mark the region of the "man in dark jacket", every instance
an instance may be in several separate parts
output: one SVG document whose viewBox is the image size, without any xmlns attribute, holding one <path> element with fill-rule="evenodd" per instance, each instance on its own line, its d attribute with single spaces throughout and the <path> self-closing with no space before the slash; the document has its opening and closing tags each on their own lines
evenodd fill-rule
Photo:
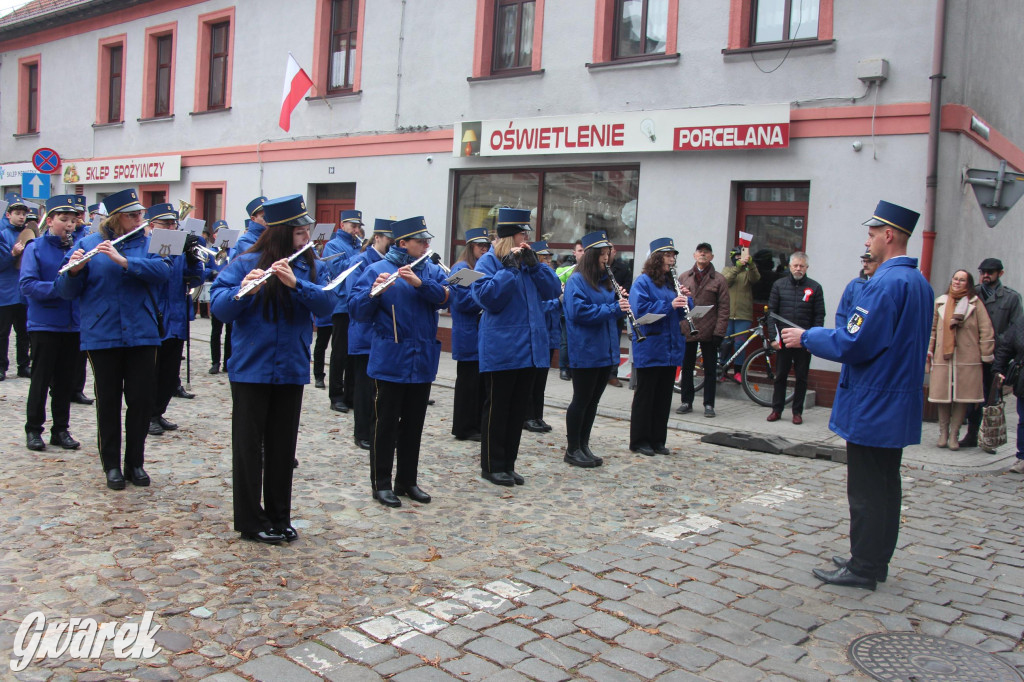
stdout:
<svg viewBox="0 0 1024 682">
<path fill-rule="evenodd" d="M 820 284 L 806 276 L 808 265 L 807 254 L 795 251 L 789 259 L 789 275 L 779 279 L 773 285 L 769 299 L 769 311 L 804 329 L 823 326 L 825 315 L 824 299 Z M 801 424 L 811 355 L 808 351 L 802 348 L 789 349 L 781 346 L 781 339 L 775 338 L 772 345 L 778 350 L 772 409 L 766 421 L 773 422 L 779 420 L 783 411 L 790 367 L 794 368 L 795 388 L 792 409 L 794 424 Z M 775 318 L 770 326 L 774 338 L 778 330 L 789 325 Z"/>
<path fill-rule="evenodd" d="M 995 351 L 998 355 L 1002 335 L 1018 320 L 1024 317 L 1020 294 L 1001 283 L 1001 278 L 1004 273 L 1001 260 L 994 258 L 986 258 L 979 266 L 977 293 L 984 303 L 991 320 L 996 340 Z M 978 443 L 978 432 L 982 415 L 982 404 L 975 404 L 967 416 L 968 430 L 965 436 L 959 443 L 961 447 L 976 447 Z M 992 386 L 992 364 L 983 363 L 983 384 L 986 401 Z"/>
<path fill-rule="evenodd" d="M 687 333 L 687 342 L 681 374 L 681 406 L 676 410 L 677 414 L 685 414 L 692 411 L 692 403 L 695 395 L 694 376 L 698 344 L 704 361 L 705 375 L 703 400 L 705 417 L 716 417 L 714 408 L 717 379 L 717 365 L 718 349 L 725 335 L 729 320 L 729 287 L 724 276 L 716 271 L 712 264 L 713 252 L 710 243 L 699 243 L 694 254 L 695 264 L 691 270 L 683 273 L 679 278 L 683 294 L 692 297 L 694 306 L 714 306 L 707 314 L 694 320 L 698 334 Z"/>
<path fill-rule="evenodd" d="M 1015 322 L 999 339 L 992 369 L 992 373 L 999 382 L 1003 382 L 1006 378 L 1009 362 L 1015 359 L 1018 364 L 1024 361 L 1024 316 L 1018 315 Z M 1016 462 L 1010 467 L 1009 471 L 1020 474 L 1024 472 L 1024 400 L 1024 372 L 1020 372 L 1014 381 L 1013 392 L 1017 399 L 1017 410 L 1018 420 L 1016 438 Z"/>
</svg>

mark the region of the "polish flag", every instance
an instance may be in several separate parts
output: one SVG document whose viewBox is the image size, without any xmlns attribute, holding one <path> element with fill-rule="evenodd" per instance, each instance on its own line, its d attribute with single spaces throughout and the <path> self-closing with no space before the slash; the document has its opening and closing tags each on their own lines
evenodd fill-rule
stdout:
<svg viewBox="0 0 1024 682">
<path fill-rule="evenodd" d="M 279 120 L 279 126 L 286 132 L 290 130 L 290 119 L 292 113 L 302 99 L 312 86 L 313 82 L 292 56 L 289 52 Z"/>
</svg>

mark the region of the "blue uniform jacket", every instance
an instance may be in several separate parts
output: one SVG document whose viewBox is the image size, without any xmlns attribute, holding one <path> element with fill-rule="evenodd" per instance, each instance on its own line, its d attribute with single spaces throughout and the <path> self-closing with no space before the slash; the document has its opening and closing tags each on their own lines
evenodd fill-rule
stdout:
<svg viewBox="0 0 1024 682">
<path fill-rule="evenodd" d="M 862 288 L 867 283 L 867 279 L 861 277 L 857 277 L 848 283 L 842 294 L 835 316 L 835 328 L 839 329 L 845 327 L 848 321 L 849 315 L 853 308 L 854 303 Z"/>
<path fill-rule="evenodd" d="M 385 258 L 364 269 L 352 290 L 349 300 L 349 311 L 356 319 L 371 324 L 371 347 L 367 373 L 371 378 L 398 383 L 430 383 L 435 379 L 442 345 L 437 339 L 438 311 L 448 304 L 448 292 L 443 271 L 429 260 L 417 274 L 423 282 L 419 288 L 399 279 L 379 296 L 372 298 L 368 294 L 379 273 L 395 273 L 399 267 Z"/>
<path fill-rule="evenodd" d="M 685 352 L 686 340 L 680 329 L 680 311 L 670 305 L 676 297 L 676 292 L 671 283 L 670 276 L 666 275 L 665 283 L 658 287 L 647 274 L 642 274 L 634 281 L 629 298 L 634 317 L 639 318 L 649 313 L 662 314 L 666 316 L 651 325 L 643 325 L 640 330 L 646 337 L 646 341 L 633 343 L 633 365 L 638 368 L 677 366 L 682 365 Z"/>
<path fill-rule="evenodd" d="M 479 328 L 480 372 L 487 372 L 529 368 L 548 368 L 550 364 L 548 332 L 542 301 L 557 298 L 561 292 L 561 285 L 554 271 L 546 265 L 539 264 L 531 267 L 505 268 L 492 250 L 485 253 L 478 261 L 475 269 L 485 275 L 472 283 L 470 290 L 472 298 L 483 310 Z"/>
<path fill-rule="evenodd" d="M 171 274 L 167 282 L 160 287 L 158 297 L 164 321 L 164 340 L 172 338 L 185 340 L 188 336 L 188 321 L 194 320 L 195 309 L 187 290 L 200 285 L 203 275 L 203 264 L 198 261 L 193 265 L 189 265 L 185 255 L 172 256 Z"/>
<path fill-rule="evenodd" d="M 574 272 L 565 284 L 564 303 L 570 364 L 571 368 L 590 368 L 618 366 L 621 357 L 617 320 L 625 315 L 615 298 L 615 292 L 602 289 L 593 289 L 579 272 Z M 602 275 L 601 282 L 605 281 L 608 276 Z"/>
<path fill-rule="evenodd" d="M 81 350 L 93 350 L 122 347 L 159 346 L 162 340 L 157 321 L 157 292 L 170 276 L 172 259 L 148 253 L 149 236 L 136 236 L 131 241 L 118 245 L 118 251 L 128 259 L 128 267 L 123 269 L 106 255 L 100 254 L 88 261 L 77 275 L 66 273 L 57 277 L 54 286 L 57 294 L 66 299 L 78 299 L 81 318 Z M 107 238 L 102 232 L 85 235 L 74 247 L 88 252 Z M 66 263 L 73 250 L 64 258 Z"/>
<path fill-rule="evenodd" d="M 359 256 L 361 243 L 359 239 L 339 228 L 332 238 L 325 244 L 322 257 L 326 257 L 343 252 L 346 255 L 337 257 L 326 263 L 332 277 L 340 273 L 350 265 L 355 263 L 350 260 Z M 337 296 L 334 309 L 332 314 L 343 314 L 349 312 L 347 296 Z"/>
<path fill-rule="evenodd" d="M 372 341 L 372 329 L 370 323 L 361 321 L 350 315 L 348 333 L 348 355 L 370 355 Z M 343 296 L 349 297 L 356 282 L 369 266 L 382 260 L 383 256 L 370 245 L 358 258 L 364 265 L 349 275 L 343 285 Z M 347 305 L 351 307 L 351 301 Z"/>
<path fill-rule="evenodd" d="M 452 320 L 452 358 L 457 361 L 479 361 L 479 329 L 482 308 L 474 301 L 469 287 L 454 284 L 451 288 L 451 302 L 450 309 Z M 451 267 L 451 274 L 469 267 L 467 261 L 460 261 Z"/>
<path fill-rule="evenodd" d="M 19 278 L 19 272 L 15 265 L 15 257 L 10 253 L 16 243 L 19 235 L 23 228 L 17 228 L 12 225 L 6 215 L 1 215 L 0 220 L 0 306 L 8 306 L 26 302 L 19 290 L 18 282 Z"/>
<path fill-rule="evenodd" d="M 548 334 L 548 349 L 552 350 L 560 347 L 561 337 L 561 328 L 562 304 L 559 298 L 555 298 L 542 301 L 542 305 L 545 315 L 545 322 Z"/>
<path fill-rule="evenodd" d="M 229 255 L 232 260 L 254 246 L 267 227 L 251 220 L 246 220 L 246 230 L 239 238 Z"/>
<path fill-rule="evenodd" d="M 845 327 L 836 329 L 812 328 L 802 333 L 801 342 L 814 355 L 843 364 L 830 420 L 830 429 L 848 441 L 868 447 L 900 448 L 920 442 L 923 404 L 923 379 L 926 355 L 930 337 L 934 299 L 932 289 L 917 268 L 917 259 L 901 256 L 883 262 L 872 278 L 865 283 L 851 310 Z"/>
<path fill-rule="evenodd" d="M 19 283 L 21 294 L 28 300 L 27 319 L 27 330 L 32 331 L 59 332 L 78 332 L 80 328 L 80 316 L 77 302 L 63 299 L 55 292 L 54 281 L 67 253 L 76 247 L 62 248 L 60 237 L 47 233 L 34 240 L 27 245 L 23 253 Z"/>
<path fill-rule="evenodd" d="M 269 384 L 308 384 L 310 375 L 310 347 L 312 340 L 311 315 L 326 314 L 334 305 L 334 295 L 321 289 L 327 282 L 326 273 L 317 267 L 316 281 L 312 282 L 308 265 L 301 257 L 290 265 L 296 277 L 296 288 L 291 291 L 292 315 L 290 320 L 281 311 L 277 320 L 264 317 L 262 292 L 236 300 L 232 298 L 239 290 L 241 281 L 259 262 L 260 252 L 241 255 L 224 268 L 211 287 L 211 310 L 218 319 L 226 323 L 233 323 L 231 356 L 227 363 L 231 382 Z"/>
</svg>

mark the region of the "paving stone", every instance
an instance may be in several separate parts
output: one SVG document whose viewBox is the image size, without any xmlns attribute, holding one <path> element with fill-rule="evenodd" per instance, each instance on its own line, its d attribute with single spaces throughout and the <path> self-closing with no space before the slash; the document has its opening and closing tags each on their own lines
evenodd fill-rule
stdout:
<svg viewBox="0 0 1024 682">
<path fill-rule="evenodd" d="M 939 621 L 947 624 L 951 624 L 963 615 L 961 611 L 947 607 L 926 603 L 918 603 L 913 606 L 911 610 L 915 614 L 921 617 Z"/>
<path fill-rule="evenodd" d="M 523 652 L 500 641 L 491 637 L 483 636 L 468 643 L 464 648 L 504 667 L 510 667 L 527 656 Z"/>
<path fill-rule="evenodd" d="M 368 666 L 374 667 L 386 661 L 399 656 L 400 652 L 393 647 L 380 644 L 372 640 L 368 637 L 350 628 L 343 628 L 321 634 L 318 639 L 324 644 L 349 659 Z"/>
<path fill-rule="evenodd" d="M 457 678 L 474 682 L 480 680 L 487 679 L 501 671 L 499 667 L 473 654 L 468 654 L 460 658 L 442 663 L 441 667 Z"/>
<path fill-rule="evenodd" d="M 536 590 L 519 598 L 522 603 L 542 608 L 561 602 L 562 598 L 549 591 L 541 589 L 542 590 Z"/>
<path fill-rule="evenodd" d="M 547 590 L 554 594 L 560 595 L 572 588 L 571 585 L 565 581 L 533 571 L 516 574 L 515 579 L 534 586 L 537 588 Z"/>
<path fill-rule="evenodd" d="M 985 616 L 974 615 L 967 618 L 964 622 L 965 625 L 981 629 L 990 632 L 1010 637 L 1016 640 L 1020 640 L 1024 631 L 1024 626 L 1014 623 Z"/>
<path fill-rule="evenodd" d="M 598 612 L 573 621 L 578 626 L 587 630 L 602 638 L 610 639 L 630 629 L 629 625 L 623 621 L 608 614 Z"/>
<path fill-rule="evenodd" d="M 660 616 L 673 610 L 679 607 L 677 604 L 662 597 L 646 592 L 640 592 L 629 597 L 625 602 L 643 611 L 656 616 Z"/>
<path fill-rule="evenodd" d="M 500 622 L 499 618 L 491 614 L 482 612 L 478 612 L 462 617 L 455 622 L 460 626 L 473 630 L 481 631 Z"/>
<path fill-rule="evenodd" d="M 716 637 L 708 637 L 700 642 L 699 646 L 712 651 L 727 659 L 739 662 L 748 667 L 754 665 L 765 657 L 765 654 L 750 648 L 738 646 Z"/>
<path fill-rule="evenodd" d="M 809 636 L 807 631 L 803 629 L 775 622 L 768 622 L 756 627 L 756 632 L 776 640 L 793 645 L 799 645 L 805 642 Z"/>
<path fill-rule="evenodd" d="M 443 630 L 436 634 L 437 639 L 455 647 L 459 647 L 472 639 L 480 636 L 478 632 L 459 625 L 453 625 Z"/>
<path fill-rule="evenodd" d="M 544 609 L 548 613 L 554 617 L 572 621 L 597 613 L 594 610 L 574 602 L 564 602 Z"/>
<path fill-rule="evenodd" d="M 615 638 L 617 643 L 641 654 L 656 654 L 666 647 L 670 646 L 671 642 L 655 634 L 639 630 L 630 630 Z"/>
<path fill-rule="evenodd" d="M 408 633 L 394 639 L 392 644 L 405 651 L 422 657 L 430 661 L 444 661 L 460 657 L 460 652 L 442 641 L 420 633 Z"/>
<path fill-rule="evenodd" d="M 533 679 L 543 682 L 562 682 L 573 678 L 570 674 L 539 659 L 535 658 L 528 658 L 515 665 L 513 669 Z"/>
<path fill-rule="evenodd" d="M 375 666 L 373 670 L 383 677 L 388 678 L 405 671 L 423 665 L 422 659 L 415 655 L 411 654 L 406 654 L 385 661 Z"/>
<path fill-rule="evenodd" d="M 390 678 L 396 682 L 451 682 L 458 679 L 438 669 L 428 665 L 410 669 L 397 674 Z"/>
<path fill-rule="evenodd" d="M 573 632 L 578 632 L 579 628 L 570 621 L 557 618 L 550 618 L 531 627 L 538 632 L 557 638 Z"/>
<path fill-rule="evenodd" d="M 691 671 L 697 671 L 702 670 L 714 664 L 721 658 L 717 654 L 686 643 L 678 643 L 666 648 L 657 654 L 659 658 Z"/>
<path fill-rule="evenodd" d="M 240 671 L 258 682 L 273 682 L 286 679 L 290 682 L 315 682 L 319 679 L 297 664 L 278 656 L 269 655 L 259 657 L 244 663 L 238 667 Z"/>
<path fill-rule="evenodd" d="M 701 673 L 703 678 L 723 682 L 734 682 L 738 680 L 751 681 L 751 682 L 764 679 L 764 675 L 759 671 L 745 666 L 732 660 L 722 660 Z"/>
<path fill-rule="evenodd" d="M 599 609 L 616 617 L 625 619 L 639 627 L 656 627 L 662 619 L 638 608 L 626 602 L 606 600 L 600 604 Z"/>
<path fill-rule="evenodd" d="M 590 659 L 589 655 L 568 647 L 555 640 L 544 638 L 525 644 L 522 650 L 533 656 L 560 668 L 571 669 Z"/>
<path fill-rule="evenodd" d="M 634 674 L 621 671 L 610 667 L 602 663 L 592 663 L 578 670 L 581 675 L 597 682 L 638 682 L 641 678 Z"/>
<path fill-rule="evenodd" d="M 538 638 L 538 635 L 525 628 L 513 623 L 503 623 L 483 631 L 482 634 L 492 637 L 509 645 L 516 648 L 527 642 Z"/>
<path fill-rule="evenodd" d="M 601 654 L 601 659 L 616 666 L 637 674 L 646 679 L 650 679 L 656 677 L 667 670 L 668 666 L 658 660 L 625 648 L 613 648 Z"/>
</svg>

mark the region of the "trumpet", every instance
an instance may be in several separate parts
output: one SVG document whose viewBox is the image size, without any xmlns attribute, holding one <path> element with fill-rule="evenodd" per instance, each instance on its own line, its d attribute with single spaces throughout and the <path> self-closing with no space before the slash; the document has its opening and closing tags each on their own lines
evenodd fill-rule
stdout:
<svg viewBox="0 0 1024 682">
<path fill-rule="evenodd" d="M 640 342 L 646 340 L 646 337 L 641 331 L 636 322 L 635 316 L 631 310 L 627 310 L 626 315 L 631 337 L 635 331 L 637 341 Z M 626 293 L 616 280 L 610 266 L 605 265 L 606 272 L 612 284 L 616 296 L 616 300 L 621 300 L 627 297 Z"/>
<path fill-rule="evenodd" d="M 683 295 L 679 281 L 676 275 L 676 271 L 674 265 L 670 269 L 670 273 L 675 289 L 677 296 L 684 298 L 684 304 L 682 308 L 684 317 L 689 326 L 689 334 L 697 334 L 698 331 L 689 315 L 689 307 L 685 297 Z M 680 330 L 685 336 L 686 332 L 683 327 L 683 323 L 681 319 L 680 324 Z"/>
<path fill-rule="evenodd" d="M 221 265 L 228 260 L 229 254 L 229 249 L 225 247 L 218 250 L 213 248 L 196 243 L 191 250 L 191 255 L 196 259 L 206 264 L 212 258 L 217 266 Z"/>
<path fill-rule="evenodd" d="M 111 246 L 116 247 L 130 240 L 140 234 L 144 234 L 145 229 L 149 226 L 149 221 L 144 221 L 140 226 L 110 242 Z M 88 252 L 79 260 L 69 262 L 59 269 L 58 275 L 66 273 L 76 266 L 84 264 L 100 253 L 98 246 Z"/>
<path fill-rule="evenodd" d="M 260 277 L 241 287 L 237 293 L 233 296 L 233 300 L 239 300 L 251 291 L 255 289 L 268 280 L 274 275 L 273 270 L 268 269 Z M 292 263 L 302 254 L 313 247 L 313 242 L 309 241 L 286 260 L 289 265 Z"/>
<path fill-rule="evenodd" d="M 380 284 L 372 288 L 369 294 L 370 298 L 374 298 L 380 295 L 397 281 L 399 277 L 398 271 L 395 272 L 389 275 L 387 279 Z M 426 259 L 431 256 L 432 252 L 429 250 L 409 265 L 409 267 L 414 267 Z"/>
</svg>

